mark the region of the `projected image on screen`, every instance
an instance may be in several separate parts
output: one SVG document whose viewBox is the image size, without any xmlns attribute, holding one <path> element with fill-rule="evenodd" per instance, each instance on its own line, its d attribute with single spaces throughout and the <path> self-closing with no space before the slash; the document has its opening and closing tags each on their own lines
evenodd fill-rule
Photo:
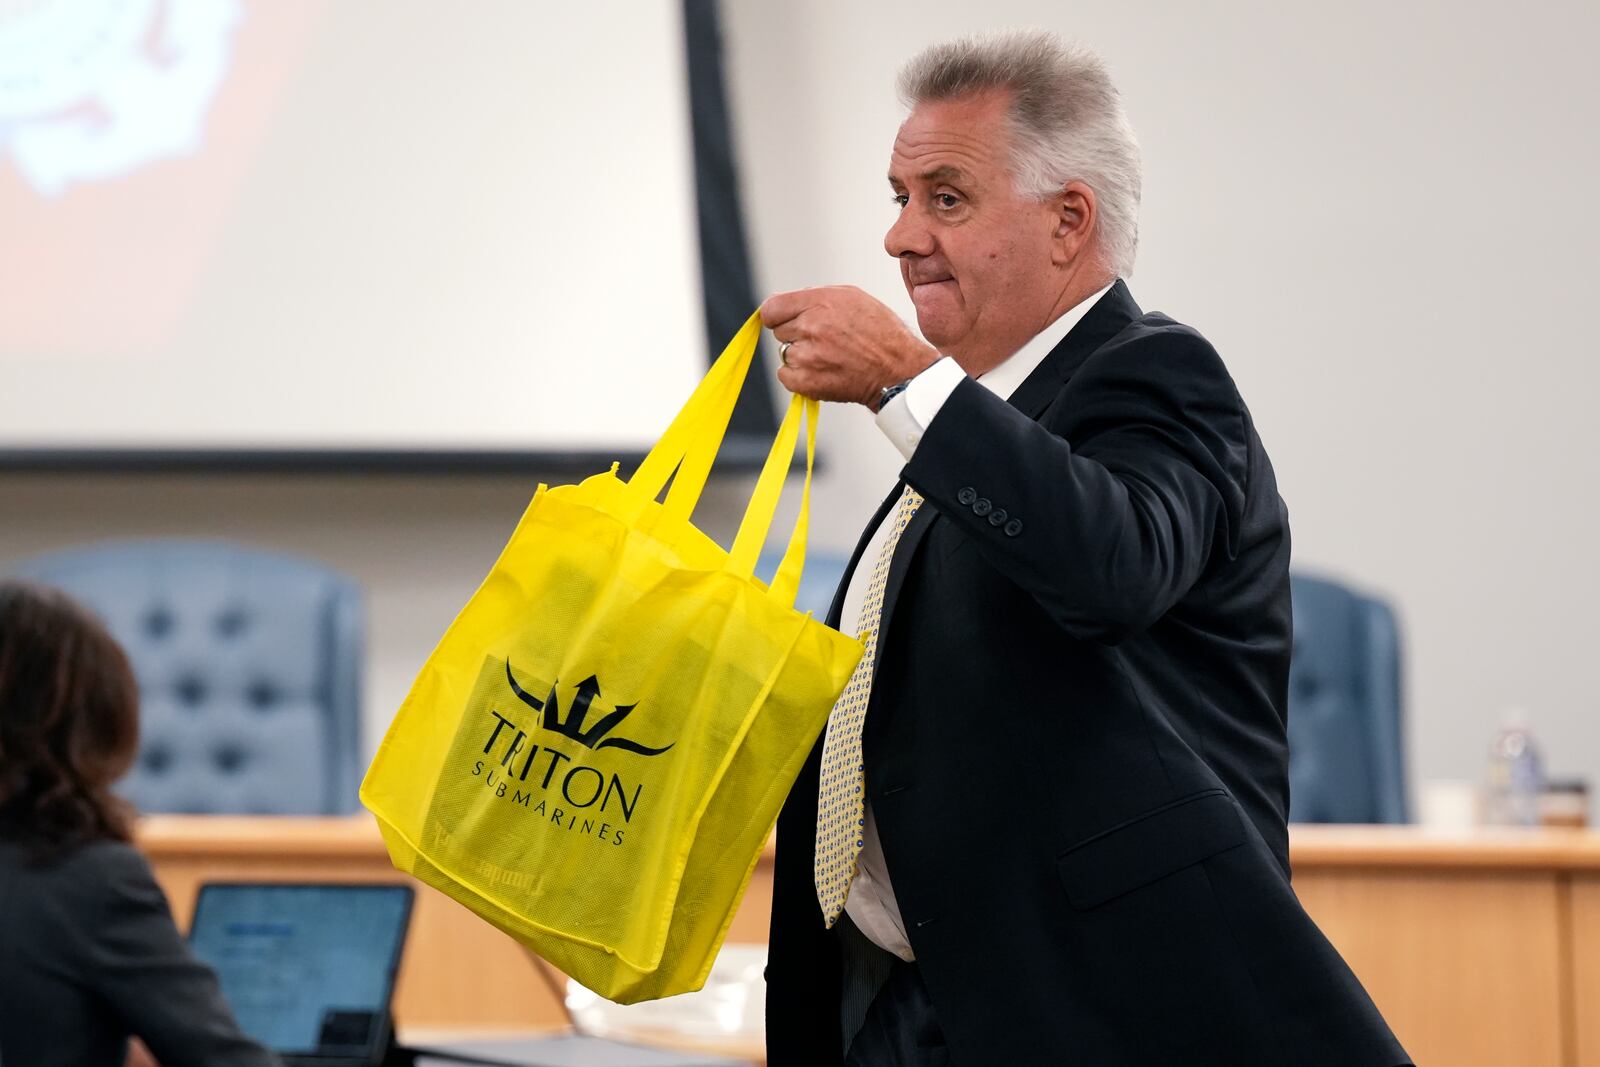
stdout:
<svg viewBox="0 0 1600 1067">
<path fill-rule="evenodd" d="M 304 0 L 0 0 L 0 399 L 0 450 L 94 450 L 595 452 L 640 450 L 652 441 L 703 371 L 706 354 L 681 10 L 673 3 L 631 5 L 625 30 L 603 9 L 494 0 L 464 11 L 425 0 Z"/>
<path fill-rule="evenodd" d="M 0 5 L 0 156 L 9 157 L 25 183 L 45 197 L 56 197 L 72 184 L 120 177 L 160 159 L 192 153 L 200 147 L 206 114 L 231 63 L 231 38 L 242 12 L 238 0 L 142 0 L 60 0 L 23 4 Z"/>
<path fill-rule="evenodd" d="M 272 1049 L 287 1053 L 361 1054 L 384 1038 L 384 1016 L 389 1001 L 392 967 L 404 931 L 409 905 L 408 891 L 399 887 L 220 885 L 204 889 L 189 938 L 194 953 L 217 973 L 223 994 L 244 1031 Z"/>
<path fill-rule="evenodd" d="M 74 413 L 67 397 L 103 410 L 96 398 L 112 387 L 155 390 L 160 366 L 181 367 L 180 326 L 197 305 L 204 268 L 223 235 L 306 18 L 283 4 L 254 13 L 251 42 L 272 52 L 272 61 L 239 66 L 236 49 L 247 12 L 242 0 L 0 0 L 0 225 L 7 237 L 0 247 L 0 415 L 3 442 L 23 446 L 30 440 L 100 442 L 128 430 L 101 410 L 91 419 Z M 144 371 L 107 366 L 136 362 Z"/>
</svg>

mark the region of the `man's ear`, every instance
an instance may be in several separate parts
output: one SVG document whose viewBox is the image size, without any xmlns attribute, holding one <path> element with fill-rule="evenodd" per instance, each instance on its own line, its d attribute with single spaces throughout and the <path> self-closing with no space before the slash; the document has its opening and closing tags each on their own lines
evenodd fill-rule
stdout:
<svg viewBox="0 0 1600 1067">
<path fill-rule="evenodd" d="M 1097 217 L 1097 204 L 1093 190 L 1085 183 L 1076 180 L 1066 184 L 1052 200 L 1054 228 L 1052 236 L 1052 262 L 1060 267 L 1081 259 L 1094 242 Z"/>
</svg>

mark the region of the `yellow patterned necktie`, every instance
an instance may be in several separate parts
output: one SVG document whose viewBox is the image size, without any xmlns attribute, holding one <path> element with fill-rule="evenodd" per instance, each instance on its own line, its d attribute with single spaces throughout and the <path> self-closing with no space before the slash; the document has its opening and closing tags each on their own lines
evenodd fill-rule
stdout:
<svg viewBox="0 0 1600 1067">
<path fill-rule="evenodd" d="M 886 582 L 893 555 L 900 537 L 924 498 L 907 485 L 903 493 L 890 530 L 877 556 L 859 615 L 858 630 L 866 645 L 858 666 L 829 716 L 821 761 L 814 866 L 815 886 L 826 925 L 831 929 L 842 912 L 864 843 L 864 768 L 862 754 L 862 730 L 870 696 Z"/>
</svg>

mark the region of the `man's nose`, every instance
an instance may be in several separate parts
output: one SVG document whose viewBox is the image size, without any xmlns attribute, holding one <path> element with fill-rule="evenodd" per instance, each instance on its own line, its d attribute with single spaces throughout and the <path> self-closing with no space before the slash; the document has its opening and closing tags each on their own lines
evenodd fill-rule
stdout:
<svg viewBox="0 0 1600 1067">
<path fill-rule="evenodd" d="M 902 209 L 886 234 L 884 244 L 886 252 L 892 257 L 899 259 L 907 255 L 928 256 L 934 252 L 934 243 L 931 231 L 914 206 L 909 205 Z"/>
</svg>

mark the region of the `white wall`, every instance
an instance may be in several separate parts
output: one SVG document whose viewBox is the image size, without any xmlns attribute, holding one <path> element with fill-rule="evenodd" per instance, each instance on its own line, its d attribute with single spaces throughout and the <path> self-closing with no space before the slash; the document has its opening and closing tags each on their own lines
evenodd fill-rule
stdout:
<svg viewBox="0 0 1600 1067">
<path fill-rule="evenodd" d="M 1600 168 L 1590 114 L 1600 83 L 1585 52 L 1600 26 L 1594 6 L 1523 4 L 1512 17 L 1480 0 L 1459 4 L 1045 3 L 1041 0 L 931 0 L 914 8 L 813 1 L 793 4 L 725 4 L 730 80 L 759 283 L 765 290 L 841 282 L 860 284 L 909 312 L 880 239 L 893 214 L 882 175 L 899 113 L 891 86 L 896 66 L 921 44 L 958 31 L 1008 25 L 1048 25 L 1093 43 L 1109 60 L 1145 149 L 1146 192 L 1136 296 L 1193 324 L 1217 343 L 1253 409 L 1292 511 L 1297 566 L 1339 575 L 1395 600 L 1406 631 L 1412 770 L 1417 777 L 1476 777 L 1499 709 L 1512 701 L 1528 705 L 1555 770 L 1600 777 L 1600 706 L 1585 668 L 1600 575 L 1591 547 L 1600 541 L 1593 495 L 1600 468 L 1585 416 L 1599 380 L 1586 326 L 1600 218 L 1592 196 Z M 369 745 L 374 742 L 432 643 L 483 574 L 524 505 L 536 478 L 64 476 L 0 474 L 0 562 L 88 538 L 172 534 L 224 536 L 311 553 L 359 578 L 369 591 Z M 900 466 L 863 411 L 829 406 L 823 432 L 832 462 L 817 488 L 815 529 L 823 545 L 844 551 Z M 730 536 L 747 479 L 716 486 L 704 511 L 712 533 Z"/>
<path fill-rule="evenodd" d="M 1594 305 L 1600 238 L 1600 141 L 1593 133 L 1600 78 L 1589 51 L 1600 30 L 1600 8 L 1591 3 L 1456 3 L 1108 2 L 928 0 L 912 7 L 817 0 L 798 5 L 727 4 L 733 82 L 759 270 L 768 287 L 858 283 L 911 313 L 880 239 L 892 216 L 883 174 L 900 112 L 892 88 L 897 65 L 924 44 L 968 30 L 1041 25 L 1092 44 L 1106 57 L 1143 146 L 1146 182 L 1134 295 L 1204 331 L 1230 364 L 1273 458 L 1292 514 L 1296 566 L 1341 577 L 1394 600 L 1404 625 L 1413 778 L 1479 777 L 1488 740 L 1506 704 L 1527 705 L 1553 771 L 1600 777 L 1600 705 L 1588 666 L 1600 580 L 1600 522 L 1594 500 L 1600 465 L 1589 415 L 1600 381 L 1587 311 Z M 843 544 L 898 465 L 862 412 L 832 412 L 825 438 L 853 461 L 835 467 L 818 495 L 826 537 Z"/>
</svg>

